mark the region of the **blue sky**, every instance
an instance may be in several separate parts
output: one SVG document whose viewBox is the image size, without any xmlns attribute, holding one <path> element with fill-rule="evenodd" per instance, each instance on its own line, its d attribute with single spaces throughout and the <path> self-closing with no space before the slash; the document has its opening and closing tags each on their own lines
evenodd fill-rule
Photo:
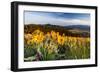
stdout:
<svg viewBox="0 0 100 73">
<path fill-rule="evenodd" d="M 45 12 L 31 11 L 25 11 L 24 14 L 24 20 L 25 22 L 23 23 L 28 24 L 41 24 L 42 25 L 46 24 L 59 25 L 63 26 L 72 25 L 90 25 L 90 14 L 86 13 L 68 13 L 54 12 Z"/>
</svg>

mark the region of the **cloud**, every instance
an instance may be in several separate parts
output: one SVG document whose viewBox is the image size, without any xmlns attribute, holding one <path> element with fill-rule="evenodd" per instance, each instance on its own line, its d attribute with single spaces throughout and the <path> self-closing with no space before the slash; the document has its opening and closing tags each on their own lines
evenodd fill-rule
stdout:
<svg viewBox="0 0 100 73">
<path fill-rule="evenodd" d="M 84 25 L 90 25 L 90 21 L 86 20 L 78 19 L 65 19 L 62 21 L 68 24 L 72 24 L 75 25 L 79 24 Z"/>
</svg>

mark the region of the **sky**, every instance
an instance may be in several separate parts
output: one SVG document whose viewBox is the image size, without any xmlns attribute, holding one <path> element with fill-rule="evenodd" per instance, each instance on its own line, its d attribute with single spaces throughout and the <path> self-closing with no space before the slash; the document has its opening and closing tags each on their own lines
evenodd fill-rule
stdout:
<svg viewBox="0 0 100 73">
<path fill-rule="evenodd" d="M 24 11 L 24 23 L 27 24 L 41 24 L 42 25 L 47 24 L 58 25 L 62 26 L 73 25 L 90 25 L 90 14 L 86 13 L 69 13 L 55 12 L 46 12 L 32 11 Z"/>
</svg>

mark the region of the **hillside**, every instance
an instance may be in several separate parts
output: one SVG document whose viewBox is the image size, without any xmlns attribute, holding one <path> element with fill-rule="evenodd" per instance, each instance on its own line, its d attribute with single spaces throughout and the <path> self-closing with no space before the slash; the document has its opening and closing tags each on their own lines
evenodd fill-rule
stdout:
<svg viewBox="0 0 100 73">
<path fill-rule="evenodd" d="M 25 23 L 24 28 L 24 33 L 31 33 L 35 30 L 38 29 L 44 32 L 45 33 L 52 31 L 50 30 L 55 30 L 53 31 L 58 32 L 62 35 L 64 32 L 65 34 L 65 35 L 69 36 L 82 37 L 90 37 L 90 27 L 85 25 L 76 25 L 62 26 L 54 25 L 48 24 L 42 25 L 32 24 L 28 24 L 26 25 Z"/>
</svg>

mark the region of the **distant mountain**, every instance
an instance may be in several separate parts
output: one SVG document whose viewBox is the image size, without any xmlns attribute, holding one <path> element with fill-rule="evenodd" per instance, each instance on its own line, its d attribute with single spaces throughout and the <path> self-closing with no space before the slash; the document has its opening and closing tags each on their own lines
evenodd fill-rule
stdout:
<svg viewBox="0 0 100 73">
<path fill-rule="evenodd" d="M 65 28 L 70 29 L 75 29 L 79 30 L 90 31 L 90 26 L 88 25 L 67 25 L 69 26 L 65 26 Z"/>
<path fill-rule="evenodd" d="M 71 29 L 71 30 L 74 29 L 87 31 L 90 31 L 90 26 L 88 25 L 73 25 L 61 26 L 48 24 L 45 24 L 46 27 L 55 27 L 56 28 L 61 27 L 68 30 Z"/>
<path fill-rule="evenodd" d="M 44 32 L 45 33 L 52 31 L 50 30 L 55 30 L 53 31 L 58 32 L 62 35 L 64 33 L 66 34 L 64 35 L 71 36 L 76 36 L 85 37 L 89 37 L 90 35 L 90 26 L 86 25 L 74 25 L 62 26 L 47 24 L 41 25 L 43 24 L 37 25 L 39 24 L 28 24 L 24 26 L 24 32 L 27 33 L 32 33 L 34 30 L 38 29 Z"/>
</svg>

